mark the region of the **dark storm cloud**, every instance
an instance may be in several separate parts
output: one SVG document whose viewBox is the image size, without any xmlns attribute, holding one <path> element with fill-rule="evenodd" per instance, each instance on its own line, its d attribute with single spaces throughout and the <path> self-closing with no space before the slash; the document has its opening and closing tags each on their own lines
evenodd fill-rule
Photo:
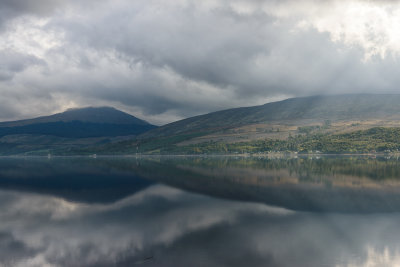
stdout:
<svg viewBox="0 0 400 267">
<path fill-rule="evenodd" d="M 11 266 L 14 262 L 22 261 L 37 254 L 39 250 L 30 248 L 23 242 L 19 240 L 15 239 L 15 238 L 11 233 L 7 232 L 0 232 L 0 263 L 6 266 Z"/>
<path fill-rule="evenodd" d="M 3 9 L 7 9 L 12 11 L 16 13 L 16 14 L 27 13 L 31 13 L 41 15 L 46 15 L 50 13 L 53 9 L 61 3 L 64 1 L 60 0 L 38 0 L 34 1 L 16 0 L 1 0 L 0 3 L 0 8 Z"/>
<path fill-rule="evenodd" d="M 45 16 L 49 15 L 53 12 L 55 8 L 64 2 L 64 0 L 37 0 L 33 1 L 17 0 L 0 0 L 0 31 L 4 26 L 7 21 L 22 15 L 28 14 L 29 15 Z"/>
<path fill-rule="evenodd" d="M 199 1 L 184 0 L 169 2 L 159 0 L 147 1 L 96 1 L 80 2 L 44 1 L 26 4 L 21 1 L 2 1 L 2 10 L 13 10 L 5 18 L 34 14 L 34 18 L 14 23 L 0 41 L 0 46 L 5 51 L 15 51 L 5 56 L 12 58 L 17 53 L 27 55 L 20 68 L 3 67 L 0 71 L 0 79 L 8 85 L 0 86 L 0 90 L 7 92 L 13 87 L 32 98 L 31 102 L 38 103 L 46 97 L 52 100 L 52 106 L 40 112 L 50 112 L 72 106 L 101 105 L 114 105 L 158 124 L 190 116 L 226 108 L 260 104 L 276 99 L 288 97 L 330 93 L 365 92 L 398 92 L 397 85 L 400 81 L 395 71 L 398 67 L 395 42 L 380 43 L 384 37 L 365 34 L 374 38 L 365 40 L 354 34 L 358 29 L 345 32 L 335 26 L 341 19 L 342 9 L 347 7 L 340 1 L 256 1 Z M 19 107 L 21 116 L 37 113 L 39 109 L 18 98 L 14 105 Z M 32 68 L 32 55 L 46 63 Z M 46 22 L 34 22 L 39 17 L 46 17 Z M 333 40 L 335 36 L 346 36 L 345 40 Z M 353 0 L 353 4 L 361 5 L 367 2 Z M 367 7 L 382 5 L 369 1 Z M 342 21 L 343 25 L 352 25 L 353 21 Z M 353 25 L 364 25 L 363 21 L 355 21 Z M 379 53 L 393 55 L 380 58 Z"/>
</svg>

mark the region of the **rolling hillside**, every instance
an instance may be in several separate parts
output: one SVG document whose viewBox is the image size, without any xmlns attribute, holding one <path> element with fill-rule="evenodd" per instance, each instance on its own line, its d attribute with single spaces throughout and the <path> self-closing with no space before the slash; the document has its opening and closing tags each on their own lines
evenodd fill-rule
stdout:
<svg viewBox="0 0 400 267">
<path fill-rule="evenodd" d="M 320 124 L 326 121 L 335 122 L 354 121 L 391 120 L 400 122 L 400 95 L 386 95 L 357 94 L 353 95 L 317 96 L 287 99 L 282 101 L 264 104 L 259 106 L 236 108 L 211 113 L 190 118 L 175 122 L 145 133 L 142 137 L 159 137 L 191 133 L 199 131 L 211 133 L 226 129 L 231 129 L 253 124 L 286 125 Z"/>
<path fill-rule="evenodd" d="M 368 153 L 374 151 L 400 151 L 400 95 L 364 94 L 354 95 L 318 96 L 294 98 L 258 106 L 238 108 L 220 111 L 194 117 L 171 123 L 144 133 L 131 140 L 125 140 L 117 143 L 94 146 L 89 149 L 79 150 L 74 153 L 125 154 L 139 153 L 162 154 L 197 154 L 220 153 L 241 153 L 245 152 L 256 153 L 270 151 L 287 151 L 308 153 L 314 151 L 326 153 Z"/>
<path fill-rule="evenodd" d="M 363 94 L 356 95 L 318 96 L 288 99 L 259 106 L 230 109 L 193 117 L 158 127 L 149 124 L 130 115 L 111 108 L 88 108 L 68 111 L 50 116 L 29 120 L 0 123 L 0 154 L 42 153 L 50 153 L 66 155 L 77 154 L 133 154 L 137 153 L 166 154 L 257 153 L 278 151 L 340 153 L 400 152 L 400 95 L 373 95 Z"/>
</svg>

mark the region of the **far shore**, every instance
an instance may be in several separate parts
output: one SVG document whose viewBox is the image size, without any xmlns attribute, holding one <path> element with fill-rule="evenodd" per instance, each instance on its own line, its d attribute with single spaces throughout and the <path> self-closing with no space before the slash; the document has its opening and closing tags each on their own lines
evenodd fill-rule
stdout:
<svg viewBox="0 0 400 267">
<path fill-rule="evenodd" d="M 153 154 L 147 153 L 125 154 L 93 154 L 59 155 L 55 154 L 41 155 L 28 154 L 10 155 L 1 155 L 0 158 L 49 158 L 47 159 L 56 158 L 68 158 L 75 157 L 94 158 L 92 159 L 101 158 L 137 158 L 144 157 L 142 158 L 161 157 L 165 158 L 170 157 L 241 157 L 245 158 L 249 157 L 266 158 L 286 158 L 309 157 L 317 158 L 320 157 L 341 157 L 339 156 L 348 157 L 356 156 L 361 157 L 400 157 L 400 153 L 355 153 L 305 153 L 273 152 L 271 153 L 233 153 L 219 154 L 215 153 L 205 154 Z"/>
</svg>

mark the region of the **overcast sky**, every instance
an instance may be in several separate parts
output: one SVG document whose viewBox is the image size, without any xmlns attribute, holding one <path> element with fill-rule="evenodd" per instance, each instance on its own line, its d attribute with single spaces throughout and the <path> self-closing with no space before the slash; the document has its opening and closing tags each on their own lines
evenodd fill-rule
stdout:
<svg viewBox="0 0 400 267">
<path fill-rule="evenodd" d="M 400 93 L 400 5 L 397 1 L 335 0 L 231 0 L 86 0 L 0 0 L 0 120 L 11 120 L 45 115 L 74 107 L 95 106 L 112 106 L 159 125 L 187 117 L 233 107 L 257 105 L 290 97 L 320 94 L 353 93 Z"/>
</svg>

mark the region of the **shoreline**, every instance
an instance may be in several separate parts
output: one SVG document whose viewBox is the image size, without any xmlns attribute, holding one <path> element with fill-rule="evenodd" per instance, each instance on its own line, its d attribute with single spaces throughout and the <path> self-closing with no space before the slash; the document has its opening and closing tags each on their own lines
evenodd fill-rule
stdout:
<svg viewBox="0 0 400 267">
<path fill-rule="evenodd" d="M 65 155 L 59 155 L 55 154 L 47 155 L 0 155 L 0 159 L 9 158 L 49 158 L 47 159 L 56 158 L 94 158 L 92 159 L 101 158 L 137 158 L 166 157 L 164 158 L 171 157 L 222 157 L 263 158 L 290 158 L 313 157 L 381 157 L 400 157 L 400 153 L 295 153 L 278 152 L 274 153 L 246 153 L 234 154 L 230 153 L 226 154 L 148 154 L 144 153 L 130 154 L 87 154 Z"/>
</svg>

